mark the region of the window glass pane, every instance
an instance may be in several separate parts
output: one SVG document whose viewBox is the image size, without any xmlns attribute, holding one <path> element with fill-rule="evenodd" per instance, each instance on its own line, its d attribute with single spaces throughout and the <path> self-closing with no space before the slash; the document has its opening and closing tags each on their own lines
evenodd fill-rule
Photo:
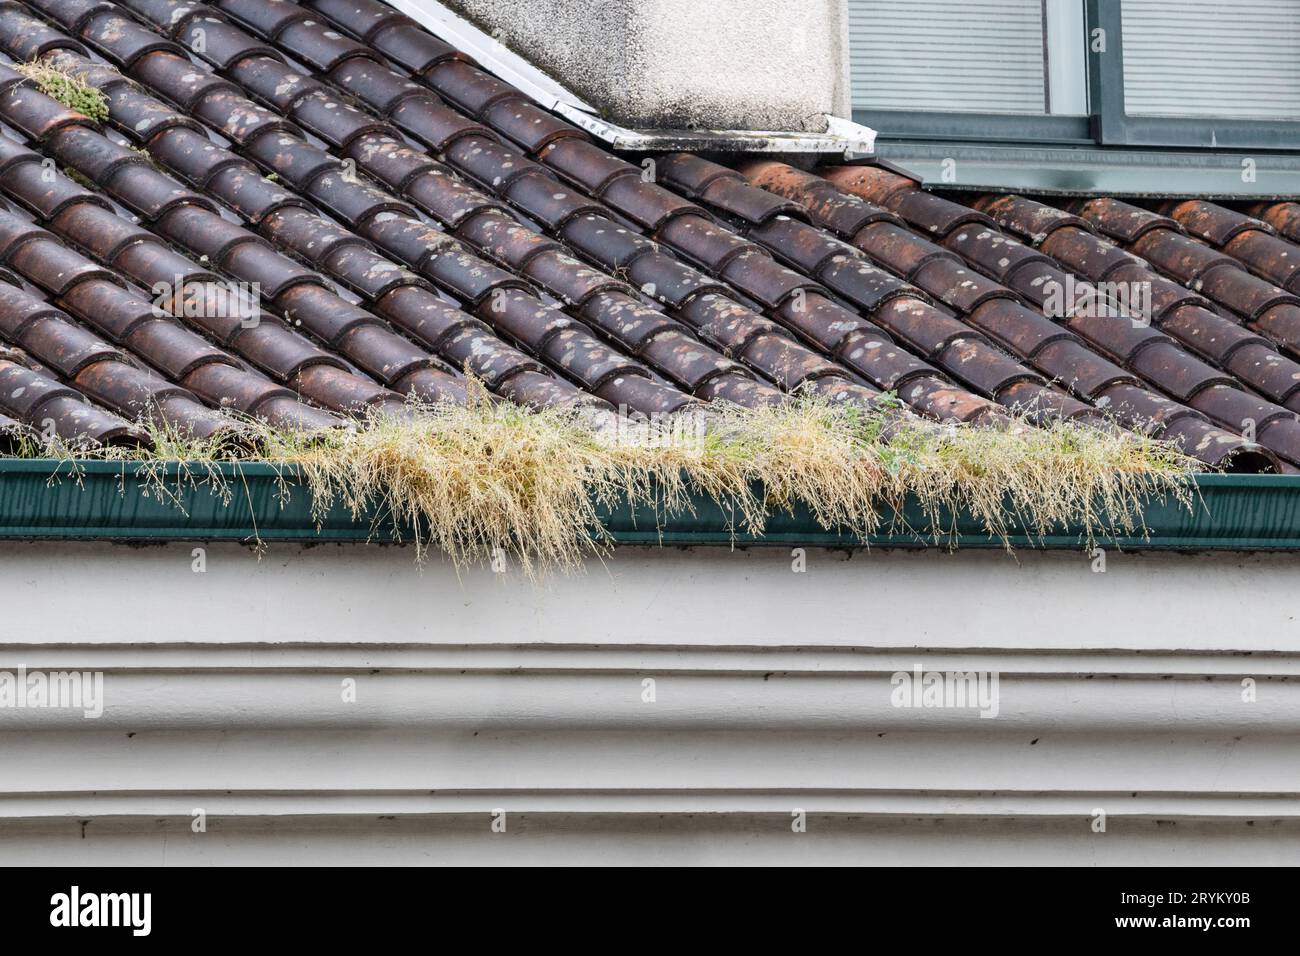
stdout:
<svg viewBox="0 0 1300 956">
<path fill-rule="evenodd" d="M 863 109 L 891 109 L 1045 114 L 1047 109 L 1043 0 L 848 0 L 853 106 Z"/>
<path fill-rule="evenodd" d="M 1288 119 L 1300 119 L 1300 0 L 1122 0 L 1125 111 L 1132 115 Z"/>
</svg>

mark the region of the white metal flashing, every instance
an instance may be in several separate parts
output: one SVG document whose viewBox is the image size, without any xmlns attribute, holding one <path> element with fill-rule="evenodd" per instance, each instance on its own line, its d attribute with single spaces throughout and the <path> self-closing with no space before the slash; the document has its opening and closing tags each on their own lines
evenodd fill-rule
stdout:
<svg viewBox="0 0 1300 956">
<path fill-rule="evenodd" d="M 758 153 L 805 153 L 842 155 L 846 160 L 873 156 L 876 131 L 846 119 L 826 114 L 827 130 L 821 133 L 742 130 L 629 129 L 598 117 L 597 109 L 503 44 L 435 0 L 385 0 L 391 6 L 408 15 L 438 37 L 474 57 L 483 67 L 520 90 L 538 103 L 619 150 L 646 152 L 677 151 L 712 151 Z"/>
</svg>

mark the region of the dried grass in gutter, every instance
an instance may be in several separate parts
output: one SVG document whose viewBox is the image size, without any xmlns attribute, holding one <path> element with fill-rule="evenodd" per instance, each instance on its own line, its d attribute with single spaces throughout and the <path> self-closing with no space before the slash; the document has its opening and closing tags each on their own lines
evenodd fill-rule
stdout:
<svg viewBox="0 0 1300 956">
<path fill-rule="evenodd" d="M 659 522 L 689 512 L 698 496 L 718 502 L 735 516 L 735 531 L 759 535 L 772 512 L 804 504 L 821 527 L 865 537 L 887 529 L 906 497 L 919 502 L 935 540 L 946 537 L 958 513 L 970 513 L 987 534 L 1004 542 L 1013 534 L 1043 535 L 1067 525 L 1083 530 L 1083 545 L 1114 535 L 1141 534 L 1143 502 L 1168 495 L 1190 506 L 1193 487 L 1186 477 L 1198 466 L 1163 442 L 1073 424 L 993 430 L 920 421 L 890 425 L 889 441 L 881 439 L 889 414 L 806 401 L 771 409 L 714 408 L 707 431 L 683 433 L 661 423 L 612 432 L 568 411 L 532 410 L 488 400 L 485 392 L 467 406 L 418 407 L 412 419 L 380 419 L 354 429 L 306 436 L 249 423 L 260 452 L 254 458 L 279 466 L 286 480 L 300 475 L 320 516 L 341 502 L 357 517 L 393 518 L 399 528 L 414 529 L 420 557 L 430 548 L 446 552 L 458 566 L 486 561 L 501 547 L 530 575 L 548 569 L 573 570 L 611 543 L 600 522 L 601 510 L 626 502 L 650 508 Z M 154 452 L 102 449 L 88 456 L 137 462 L 145 491 L 179 501 L 181 488 L 167 486 L 166 462 L 189 462 L 188 482 L 198 475 L 227 497 L 240 494 L 239 479 L 222 477 L 215 465 L 244 459 L 223 448 L 157 432 Z M 86 451 L 65 451 L 62 457 L 88 457 Z"/>
</svg>

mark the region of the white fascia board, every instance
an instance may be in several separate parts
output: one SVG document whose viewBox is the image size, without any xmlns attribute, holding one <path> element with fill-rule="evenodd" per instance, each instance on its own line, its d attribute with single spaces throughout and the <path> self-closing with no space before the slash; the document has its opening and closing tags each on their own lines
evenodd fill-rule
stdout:
<svg viewBox="0 0 1300 956">
<path fill-rule="evenodd" d="M 702 151 L 833 154 L 849 160 L 873 156 L 876 131 L 846 119 L 826 114 L 827 128 L 823 133 L 733 130 L 630 129 L 600 118 L 595 108 L 509 48 L 434 0 L 385 0 L 388 4 L 420 23 L 433 34 L 475 58 L 483 67 L 529 96 L 541 106 L 560 115 L 616 149 L 635 152 Z"/>
</svg>

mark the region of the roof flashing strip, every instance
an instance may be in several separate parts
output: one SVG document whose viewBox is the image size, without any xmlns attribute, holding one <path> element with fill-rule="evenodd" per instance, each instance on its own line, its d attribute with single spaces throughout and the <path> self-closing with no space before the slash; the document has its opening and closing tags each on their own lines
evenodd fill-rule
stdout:
<svg viewBox="0 0 1300 956">
<path fill-rule="evenodd" d="M 1211 152 L 1201 151 L 1012 145 L 920 139 L 891 141 L 881 143 L 875 158 L 877 163 L 921 182 L 926 188 L 980 192 L 1011 192 L 1036 195 L 1095 197 L 1099 195 L 1164 198 L 1172 196 L 1230 200 L 1255 199 L 1288 199 L 1300 194 L 1300 157 L 1277 153 Z M 1248 167 L 1253 175 L 1242 175 Z"/>
<path fill-rule="evenodd" d="M 617 150 L 636 152 L 688 151 L 788 154 L 832 154 L 850 160 L 873 156 L 877 131 L 847 119 L 825 114 L 827 127 L 824 132 L 691 129 L 631 129 L 599 118 L 598 110 L 549 75 L 465 19 L 434 0 L 384 0 L 441 39 L 475 58 L 483 68 L 516 87 L 544 108 L 553 111 Z"/>
</svg>

